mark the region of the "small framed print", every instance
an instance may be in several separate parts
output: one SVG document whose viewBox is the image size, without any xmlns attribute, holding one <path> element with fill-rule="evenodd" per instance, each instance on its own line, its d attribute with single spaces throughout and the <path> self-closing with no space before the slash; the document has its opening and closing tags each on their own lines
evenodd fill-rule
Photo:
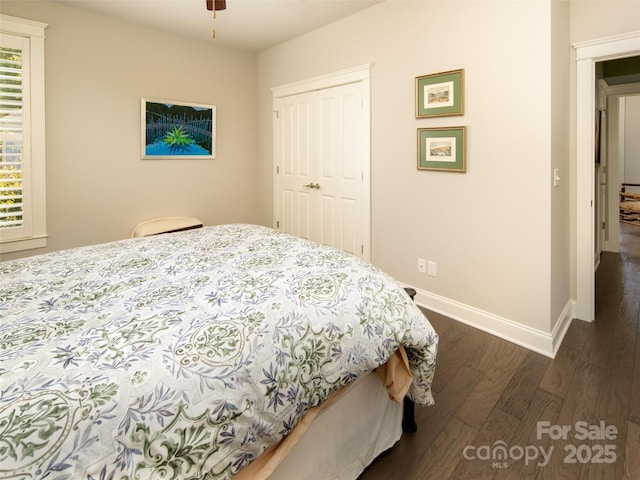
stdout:
<svg viewBox="0 0 640 480">
<path fill-rule="evenodd" d="M 416 118 L 425 118 L 430 117 L 464 115 L 464 69 L 459 69 L 440 73 L 421 76 L 416 78 Z"/>
<path fill-rule="evenodd" d="M 417 133 L 418 149 L 418 163 L 417 168 L 420 170 L 430 170 L 459 172 L 463 173 L 466 172 L 466 153 L 465 149 L 466 131 L 466 127 L 422 128 L 418 129 Z"/>
</svg>

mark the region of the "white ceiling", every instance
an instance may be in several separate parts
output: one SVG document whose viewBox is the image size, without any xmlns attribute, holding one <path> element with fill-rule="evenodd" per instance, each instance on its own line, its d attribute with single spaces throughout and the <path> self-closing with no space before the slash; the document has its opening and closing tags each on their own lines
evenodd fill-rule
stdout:
<svg viewBox="0 0 640 480">
<path fill-rule="evenodd" d="M 214 42 L 219 45 L 258 52 L 333 22 L 376 4 L 383 0 L 226 0 L 227 8 L 217 12 L 215 20 L 206 8 L 206 0 L 53 0 L 55 1 L 103 15 L 117 18 L 159 29 Z M 210 34 L 215 29 L 215 40 Z"/>
</svg>

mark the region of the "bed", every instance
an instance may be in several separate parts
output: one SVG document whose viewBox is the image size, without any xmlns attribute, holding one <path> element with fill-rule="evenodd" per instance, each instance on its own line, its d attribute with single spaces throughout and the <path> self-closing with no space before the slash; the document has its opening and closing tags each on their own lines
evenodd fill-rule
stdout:
<svg viewBox="0 0 640 480">
<path fill-rule="evenodd" d="M 287 442 L 296 432 L 326 422 L 310 421 L 316 416 L 334 417 L 326 405 L 345 403 L 356 389 L 386 387 L 392 398 L 406 396 L 421 406 L 433 404 L 431 389 L 439 336 L 403 289 L 389 276 L 353 256 L 261 226 L 234 224 L 106 243 L 0 263 L 0 478 L 101 479 L 227 479 L 244 475 L 275 451 L 276 465 L 290 463 Z M 393 375 L 404 370 L 410 374 L 408 383 Z M 267 461 L 267 475 L 277 467 Z M 373 384 L 372 374 L 384 380 Z"/>
</svg>

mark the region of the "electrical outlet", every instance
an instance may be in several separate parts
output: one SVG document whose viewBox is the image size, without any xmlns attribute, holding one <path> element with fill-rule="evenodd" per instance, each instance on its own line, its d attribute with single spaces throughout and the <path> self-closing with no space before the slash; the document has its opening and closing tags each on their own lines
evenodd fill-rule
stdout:
<svg viewBox="0 0 640 480">
<path fill-rule="evenodd" d="M 419 258 L 418 261 L 418 271 L 421 273 L 427 273 L 427 264 L 425 259 Z"/>
<path fill-rule="evenodd" d="M 428 267 L 427 272 L 429 276 L 431 276 L 435 277 L 436 275 L 437 270 L 437 266 L 436 262 L 430 261 L 428 263 Z"/>
</svg>

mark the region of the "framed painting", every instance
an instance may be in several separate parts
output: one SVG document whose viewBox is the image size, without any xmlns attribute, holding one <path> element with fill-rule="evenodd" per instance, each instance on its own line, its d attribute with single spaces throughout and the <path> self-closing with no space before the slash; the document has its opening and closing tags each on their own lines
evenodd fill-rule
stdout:
<svg viewBox="0 0 640 480">
<path fill-rule="evenodd" d="M 459 69 L 440 73 L 421 76 L 416 78 L 416 118 L 425 118 L 430 117 L 464 115 L 464 69 Z"/>
<path fill-rule="evenodd" d="M 145 98 L 141 98 L 141 159 L 215 159 L 216 145 L 216 107 L 212 105 L 190 103 L 177 101 Z"/>
<path fill-rule="evenodd" d="M 466 148 L 465 144 L 466 136 L 466 127 L 461 127 L 423 128 L 418 129 L 418 170 L 434 170 L 466 173 Z"/>
</svg>

